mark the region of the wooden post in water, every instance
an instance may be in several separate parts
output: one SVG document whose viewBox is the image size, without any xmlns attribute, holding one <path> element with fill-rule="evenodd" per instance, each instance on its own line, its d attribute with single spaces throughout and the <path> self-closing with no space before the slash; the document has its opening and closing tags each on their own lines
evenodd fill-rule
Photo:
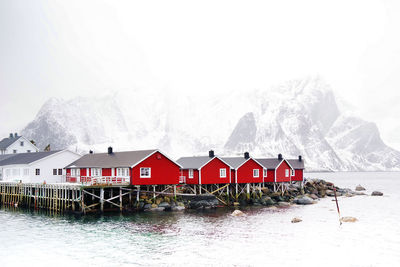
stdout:
<svg viewBox="0 0 400 267">
<path fill-rule="evenodd" d="M 119 196 L 120 208 L 121 213 L 123 209 L 122 196 L 122 189 L 120 186 L 119 191 Z"/>
<path fill-rule="evenodd" d="M 104 189 L 102 186 L 100 189 L 100 209 L 103 214 L 104 211 Z"/>
</svg>

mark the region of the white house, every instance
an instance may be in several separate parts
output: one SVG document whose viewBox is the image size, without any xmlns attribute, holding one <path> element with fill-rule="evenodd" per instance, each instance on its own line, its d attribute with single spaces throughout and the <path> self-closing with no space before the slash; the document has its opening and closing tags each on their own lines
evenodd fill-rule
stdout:
<svg viewBox="0 0 400 267">
<path fill-rule="evenodd" d="M 41 152 L 33 153 L 22 153 L 16 154 L 0 155 L 0 180 L 5 181 L 11 181 L 16 182 L 21 181 L 27 183 L 31 182 L 32 183 L 54 183 L 65 182 L 65 172 L 64 167 L 68 165 L 81 157 L 79 154 L 66 150 L 60 151 Z"/>
<path fill-rule="evenodd" d="M 35 152 L 39 152 L 39 149 L 27 139 L 26 138 L 22 136 L 18 136 L 16 132 L 15 134 L 10 133 L 10 137 L 2 139 L 0 142 L 0 155 L 8 154 L 25 153 Z"/>
</svg>

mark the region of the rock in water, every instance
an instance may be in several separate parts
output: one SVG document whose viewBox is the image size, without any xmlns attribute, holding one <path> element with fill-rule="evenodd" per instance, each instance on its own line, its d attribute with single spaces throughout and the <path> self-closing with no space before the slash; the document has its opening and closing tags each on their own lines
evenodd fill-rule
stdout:
<svg viewBox="0 0 400 267">
<path fill-rule="evenodd" d="M 296 217 L 292 219 L 291 222 L 292 223 L 297 223 L 302 221 L 302 219 Z"/>
<path fill-rule="evenodd" d="M 286 202 L 279 202 L 278 205 L 280 207 L 289 207 L 290 205 L 290 203 Z"/>
<path fill-rule="evenodd" d="M 371 195 L 372 196 L 383 196 L 383 193 L 379 191 L 373 191 Z"/>
<path fill-rule="evenodd" d="M 343 217 L 339 220 L 342 222 L 354 222 L 358 221 L 357 218 L 353 217 Z"/>
<path fill-rule="evenodd" d="M 366 190 L 363 186 L 359 185 L 357 185 L 355 189 L 355 191 L 365 191 Z"/>
<path fill-rule="evenodd" d="M 238 210 L 236 210 L 232 212 L 231 216 L 244 216 L 245 215 L 242 211 Z"/>
<path fill-rule="evenodd" d="M 294 203 L 302 205 L 307 205 L 312 204 L 314 203 L 313 199 L 307 196 L 301 196 L 303 197 L 299 197 L 294 199 Z"/>
</svg>

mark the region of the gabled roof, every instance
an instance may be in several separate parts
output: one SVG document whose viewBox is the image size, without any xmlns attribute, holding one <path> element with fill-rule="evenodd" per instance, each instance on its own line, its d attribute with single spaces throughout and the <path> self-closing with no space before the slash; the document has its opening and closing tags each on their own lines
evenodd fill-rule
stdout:
<svg viewBox="0 0 400 267">
<path fill-rule="evenodd" d="M 222 159 L 229 165 L 234 169 L 236 169 L 248 160 L 243 157 L 223 157 Z"/>
<path fill-rule="evenodd" d="M 0 149 L 7 149 L 8 147 L 22 137 L 20 136 L 15 137 L 3 138 L 0 142 Z"/>
<path fill-rule="evenodd" d="M 0 166 L 11 165 L 25 164 L 29 164 L 36 161 L 49 156 L 58 152 L 60 152 L 60 150 L 56 151 L 44 152 L 23 153 L 11 154 L 11 156 L 2 160 L 0 159 Z M 4 156 L 9 156 L 7 155 L 1 155 Z"/>
<path fill-rule="evenodd" d="M 283 160 L 284 159 L 272 158 L 260 158 L 255 160 L 260 163 L 263 166 L 268 169 L 275 169 Z"/>
<path fill-rule="evenodd" d="M 105 153 L 101 153 L 87 154 L 83 156 L 79 159 L 70 164 L 65 168 L 76 168 L 74 167 L 83 168 L 97 167 L 102 168 L 125 167 L 132 167 L 136 165 L 154 153 L 159 151 L 154 149 L 152 150 L 129 151 L 121 152 L 114 152 L 111 154 Z"/>
<path fill-rule="evenodd" d="M 199 169 L 212 159 L 214 159 L 207 156 L 197 156 L 193 157 L 182 157 L 177 160 L 177 163 L 181 165 L 183 169 Z"/>
<path fill-rule="evenodd" d="M 3 154 L 5 155 L 0 155 L 0 163 L 4 160 L 5 160 L 18 154 Z"/>
<path fill-rule="evenodd" d="M 304 160 L 299 161 L 298 159 L 291 159 L 287 160 L 291 166 L 295 169 L 302 169 L 306 168 L 304 166 Z"/>
</svg>

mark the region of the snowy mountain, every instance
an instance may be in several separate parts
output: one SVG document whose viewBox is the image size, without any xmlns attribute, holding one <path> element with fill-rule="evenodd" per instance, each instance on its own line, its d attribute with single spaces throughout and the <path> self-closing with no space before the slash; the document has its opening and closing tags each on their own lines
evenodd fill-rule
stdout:
<svg viewBox="0 0 400 267">
<path fill-rule="evenodd" d="M 206 154 L 209 149 L 214 149 L 218 155 L 239 155 L 248 150 L 253 156 L 265 156 L 275 157 L 279 152 L 288 158 L 302 155 L 306 160 L 306 167 L 311 170 L 400 170 L 400 152 L 385 145 L 375 124 L 349 115 L 346 111 L 339 109 L 334 95 L 330 87 L 319 77 L 289 82 L 267 90 L 255 90 L 244 92 L 234 92 L 228 95 L 220 93 L 212 96 L 193 95 L 189 96 L 165 91 L 156 91 L 140 89 L 122 91 L 101 97 L 84 98 L 80 97 L 68 100 L 50 99 L 43 106 L 34 120 L 25 127 L 22 132 L 27 137 L 36 141 L 41 149 L 50 142 L 52 149 L 68 148 L 86 153 L 90 148 L 96 152 L 106 151 L 107 146 L 112 145 L 115 151 L 131 149 L 159 148 L 173 156 L 195 155 Z"/>
</svg>

